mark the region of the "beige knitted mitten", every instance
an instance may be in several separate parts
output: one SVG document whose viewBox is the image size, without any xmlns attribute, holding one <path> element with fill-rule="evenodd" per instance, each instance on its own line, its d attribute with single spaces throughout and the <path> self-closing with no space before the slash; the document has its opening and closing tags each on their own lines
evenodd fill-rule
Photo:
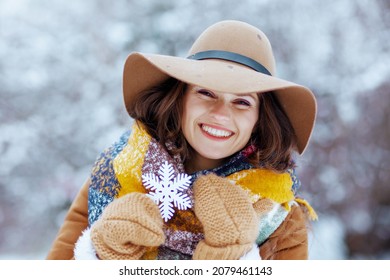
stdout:
<svg viewBox="0 0 390 280">
<path fill-rule="evenodd" d="M 91 238 L 98 256 L 101 259 L 138 259 L 146 252 L 147 248 L 161 245 L 166 240 L 163 231 L 163 221 L 158 206 L 148 197 L 144 194 L 138 193 L 130 193 L 111 202 L 104 210 L 100 218 L 92 225 L 91 232 Z"/>
<path fill-rule="evenodd" d="M 259 218 L 263 212 L 268 211 L 272 206 L 272 202 L 267 199 L 263 199 L 257 202 L 255 208 L 250 201 L 247 193 L 239 187 L 230 182 L 228 179 L 219 177 L 213 174 L 209 174 L 198 178 L 193 187 L 194 193 L 194 210 L 196 215 L 203 225 L 205 239 L 199 242 L 194 252 L 193 259 L 238 259 L 251 249 L 258 235 L 259 229 Z"/>
</svg>

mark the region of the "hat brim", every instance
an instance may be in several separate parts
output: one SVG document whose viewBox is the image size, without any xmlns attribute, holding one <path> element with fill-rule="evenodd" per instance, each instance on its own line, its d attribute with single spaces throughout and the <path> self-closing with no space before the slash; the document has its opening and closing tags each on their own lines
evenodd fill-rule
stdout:
<svg viewBox="0 0 390 280">
<path fill-rule="evenodd" d="M 303 153 L 309 141 L 314 126 L 316 115 L 316 101 L 312 92 L 306 87 L 275 77 L 260 73 L 246 67 L 233 62 L 218 59 L 196 60 L 170 56 L 153 54 L 144 54 L 136 52 L 129 55 L 125 63 L 123 78 L 123 88 L 124 100 L 127 111 L 131 113 L 129 108 L 135 96 L 140 92 L 159 84 L 170 77 L 175 78 L 189 84 L 197 85 L 212 90 L 233 93 L 257 93 L 274 91 L 288 117 L 294 129 L 297 139 L 297 147 L 299 154 Z"/>
</svg>

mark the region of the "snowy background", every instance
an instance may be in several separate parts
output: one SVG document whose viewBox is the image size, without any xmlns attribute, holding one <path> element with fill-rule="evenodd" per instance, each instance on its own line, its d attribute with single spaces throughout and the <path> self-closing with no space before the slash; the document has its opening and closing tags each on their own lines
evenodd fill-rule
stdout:
<svg viewBox="0 0 390 280">
<path fill-rule="evenodd" d="M 318 119 L 310 146 L 299 162 L 298 173 L 303 184 L 300 194 L 309 200 L 319 214 L 319 221 L 314 223 L 310 237 L 310 259 L 390 259 L 390 95 L 390 0 L 341 0 L 337 1 L 305 0 L 217 0 L 211 1 L 109 0 L 0 0 L 0 259 L 44 259 L 72 200 L 89 173 L 93 162 L 101 150 L 117 139 L 130 123 L 122 103 L 121 79 L 124 60 L 131 51 L 153 52 L 184 57 L 192 42 L 207 26 L 224 19 L 244 20 L 262 29 L 268 36 L 273 46 L 277 63 L 278 76 L 311 87 L 318 99 Z"/>
</svg>

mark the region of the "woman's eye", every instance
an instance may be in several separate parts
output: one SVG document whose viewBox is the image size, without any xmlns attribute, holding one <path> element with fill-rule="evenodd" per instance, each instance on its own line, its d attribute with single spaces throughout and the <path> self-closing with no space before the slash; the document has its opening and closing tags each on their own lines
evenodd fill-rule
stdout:
<svg viewBox="0 0 390 280">
<path fill-rule="evenodd" d="M 214 98 L 215 97 L 213 93 L 209 91 L 205 90 L 198 90 L 197 93 L 204 97 Z"/>
<path fill-rule="evenodd" d="M 238 108 L 242 109 L 246 109 L 251 107 L 252 105 L 249 101 L 245 100 L 236 100 L 234 103 Z"/>
</svg>

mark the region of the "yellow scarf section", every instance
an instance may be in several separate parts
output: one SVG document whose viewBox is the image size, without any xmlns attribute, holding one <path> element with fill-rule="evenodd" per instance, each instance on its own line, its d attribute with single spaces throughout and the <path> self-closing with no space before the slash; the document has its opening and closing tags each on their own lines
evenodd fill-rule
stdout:
<svg viewBox="0 0 390 280">
<path fill-rule="evenodd" d="M 135 123 L 132 128 L 131 134 L 128 140 L 128 144 L 124 148 L 117 156 L 114 160 L 113 165 L 114 170 L 121 187 L 117 197 L 120 197 L 128 193 L 135 192 L 145 193 L 147 192 L 142 183 L 142 168 L 144 161 L 145 155 L 149 147 L 151 136 L 144 131 L 141 126 Z"/>
</svg>

